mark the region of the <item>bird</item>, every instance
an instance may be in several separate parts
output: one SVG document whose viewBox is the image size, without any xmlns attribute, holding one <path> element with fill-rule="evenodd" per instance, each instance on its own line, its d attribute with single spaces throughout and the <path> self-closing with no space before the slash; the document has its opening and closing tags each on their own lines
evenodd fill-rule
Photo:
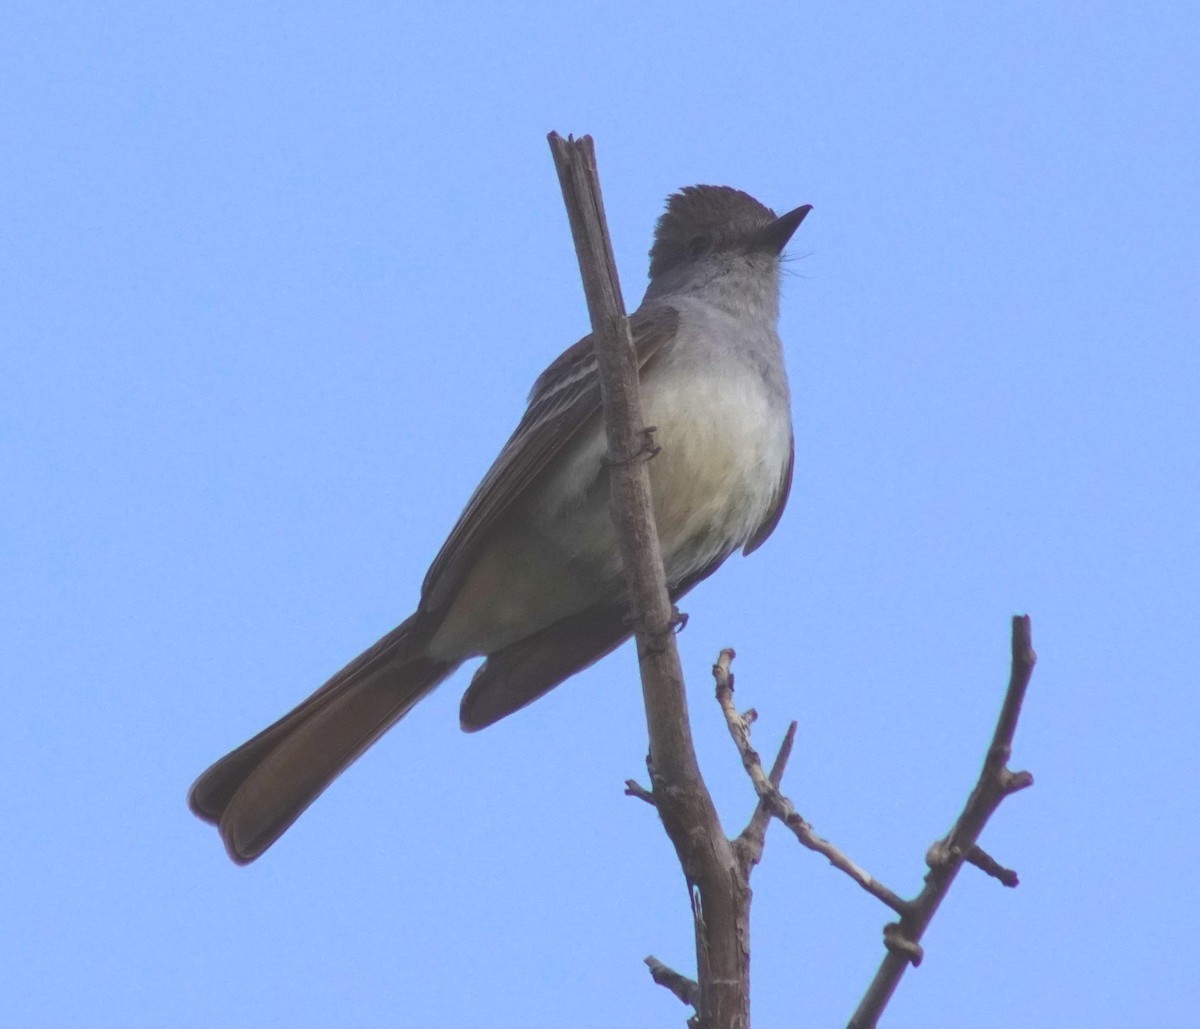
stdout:
<svg viewBox="0 0 1200 1029">
<path fill-rule="evenodd" d="M 475 732 L 517 711 L 623 644 L 632 633 L 621 563 L 608 508 L 608 464 L 593 336 L 588 335 L 560 354 L 535 381 L 523 417 L 474 493 L 430 566 L 414 613 L 273 724 L 210 766 L 190 787 L 187 803 L 198 817 L 217 826 L 229 857 L 246 865 L 261 856 L 344 770 L 467 659 L 483 657 L 460 703 L 461 727 Z M 776 528 L 790 494 L 795 450 L 784 356 L 777 330 L 782 251 L 812 207 L 804 204 L 780 216 L 748 194 L 727 186 L 695 185 L 670 195 L 654 229 L 646 294 L 630 319 L 645 423 L 655 427 L 655 455 L 648 462 L 654 513 L 672 603 L 709 576 L 735 551 L 755 552 Z"/>
</svg>

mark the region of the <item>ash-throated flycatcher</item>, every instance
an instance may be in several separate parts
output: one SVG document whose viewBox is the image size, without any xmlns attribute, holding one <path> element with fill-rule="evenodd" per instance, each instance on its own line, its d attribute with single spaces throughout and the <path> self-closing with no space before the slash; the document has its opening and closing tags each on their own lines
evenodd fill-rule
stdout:
<svg viewBox="0 0 1200 1029">
<path fill-rule="evenodd" d="M 517 710 L 616 648 L 630 636 L 621 563 L 610 520 L 606 445 L 592 337 L 587 336 L 559 356 L 536 381 L 521 422 L 474 493 L 426 575 L 416 613 L 335 675 L 293 711 L 206 770 L 190 788 L 189 803 L 196 815 L 217 825 L 232 860 L 246 864 L 260 856 L 342 771 L 466 659 L 486 655 L 461 702 L 461 727 L 473 732 Z M 780 217 L 747 194 L 727 187 L 693 186 L 671 196 L 655 229 L 647 294 L 631 318 L 645 422 L 656 427 L 657 454 L 649 464 L 654 510 L 672 601 L 715 571 L 736 549 L 752 553 L 774 530 L 789 494 L 794 454 L 787 380 L 777 329 L 780 253 L 811 207 L 802 206 Z"/>
</svg>

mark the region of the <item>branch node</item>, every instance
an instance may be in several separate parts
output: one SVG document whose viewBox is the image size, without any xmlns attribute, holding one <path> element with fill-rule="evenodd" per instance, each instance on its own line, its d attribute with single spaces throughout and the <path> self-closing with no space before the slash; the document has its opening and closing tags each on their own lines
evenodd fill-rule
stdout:
<svg viewBox="0 0 1200 1029">
<path fill-rule="evenodd" d="M 940 871 L 953 865 L 961 859 L 962 853 L 957 846 L 953 845 L 948 837 L 935 841 L 928 849 L 925 856 L 925 863 L 930 870 Z"/>
<path fill-rule="evenodd" d="M 737 653 L 731 648 L 725 648 L 720 651 L 717 662 L 713 665 L 713 673 L 718 689 L 726 688 L 732 691 L 734 679 L 731 670 L 731 664 Z"/>
<path fill-rule="evenodd" d="M 1001 781 L 1001 787 L 1006 797 L 1007 796 L 1032 786 L 1035 782 L 1032 774 L 1027 771 L 1012 772 L 1005 768 Z"/>
<path fill-rule="evenodd" d="M 885 945 L 889 951 L 904 957 L 915 967 L 919 966 L 923 958 L 923 949 L 920 944 L 904 935 L 904 930 L 900 923 L 888 923 L 884 928 L 883 934 Z"/>
</svg>

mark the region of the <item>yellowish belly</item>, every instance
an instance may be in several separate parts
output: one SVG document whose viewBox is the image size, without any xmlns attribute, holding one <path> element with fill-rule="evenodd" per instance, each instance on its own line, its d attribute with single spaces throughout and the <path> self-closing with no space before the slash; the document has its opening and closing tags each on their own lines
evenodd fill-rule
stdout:
<svg viewBox="0 0 1200 1029">
<path fill-rule="evenodd" d="M 655 514 L 669 584 L 676 585 L 748 541 L 770 515 L 788 464 L 791 442 L 790 413 L 781 398 L 772 403 L 753 367 L 717 379 L 704 369 L 673 368 L 669 374 L 647 374 L 642 384 L 644 424 L 656 426 L 655 442 L 661 451 L 648 462 Z M 604 435 L 599 426 L 570 443 L 520 511 L 500 530 L 464 582 L 429 650 L 433 655 L 449 659 L 494 652 L 510 642 L 585 607 L 619 596 L 623 589 L 622 571 L 609 514 Z"/>
</svg>

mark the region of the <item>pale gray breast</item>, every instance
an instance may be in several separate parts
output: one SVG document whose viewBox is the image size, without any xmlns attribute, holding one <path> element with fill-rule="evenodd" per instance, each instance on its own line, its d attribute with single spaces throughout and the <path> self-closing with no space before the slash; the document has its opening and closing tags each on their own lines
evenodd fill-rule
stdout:
<svg viewBox="0 0 1200 1029">
<path fill-rule="evenodd" d="M 644 423 L 656 427 L 655 442 L 661 451 L 649 463 L 656 520 L 670 583 L 676 583 L 747 542 L 770 514 L 789 461 L 791 441 L 790 412 L 777 335 L 771 324 L 752 325 L 699 302 L 682 302 L 680 332 L 644 373 L 641 385 Z M 604 461 L 606 445 L 602 432 L 584 435 L 565 452 L 556 475 L 530 511 L 544 532 L 591 573 L 619 588 L 621 571 L 612 535 Z"/>
<path fill-rule="evenodd" d="M 674 349 L 642 382 L 645 422 L 658 427 L 656 442 L 663 450 L 649 465 L 658 527 L 671 581 L 678 581 L 746 543 L 771 512 L 790 458 L 791 427 L 785 380 L 775 376 L 761 336 L 755 344 Z M 770 342 L 778 346 L 773 328 L 769 328 Z"/>
</svg>

